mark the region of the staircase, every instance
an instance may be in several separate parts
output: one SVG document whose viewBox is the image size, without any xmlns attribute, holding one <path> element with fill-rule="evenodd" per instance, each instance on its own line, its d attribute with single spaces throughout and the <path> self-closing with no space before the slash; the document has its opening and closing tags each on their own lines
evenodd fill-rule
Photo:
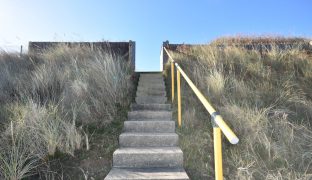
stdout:
<svg viewBox="0 0 312 180">
<path fill-rule="evenodd" d="M 128 120 L 124 122 L 124 131 L 119 137 L 119 142 L 120 148 L 115 151 L 113 155 L 113 167 L 105 179 L 106 180 L 187 180 L 189 179 L 183 167 L 183 153 L 178 146 L 178 136 L 175 132 L 175 123 L 172 119 L 171 104 L 166 104 L 167 100 L 164 81 L 161 73 L 141 73 L 136 94 L 136 104 L 132 104 L 132 109 L 128 114 Z"/>
</svg>

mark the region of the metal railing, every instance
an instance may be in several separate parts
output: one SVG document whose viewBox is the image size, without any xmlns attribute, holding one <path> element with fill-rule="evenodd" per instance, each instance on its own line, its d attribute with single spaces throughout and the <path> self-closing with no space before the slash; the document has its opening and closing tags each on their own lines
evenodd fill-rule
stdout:
<svg viewBox="0 0 312 180">
<path fill-rule="evenodd" d="M 164 46 L 163 48 L 167 54 L 169 58 L 171 65 L 171 71 L 172 99 L 172 103 L 174 102 L 175 88 L 175 80 L 174 73 L 175 69 L 174 66 L 176 66 L 177 72 L 177 90 L 178 112 L 178 126 L 181 127 L 182 123 L 181 100 L 181 75 L 185 80 L 191 88 L 211 116 L 211 120 L 213 127 L 214 154 L 215 168 L 215 180 L 223 180 L 222 154 L 222 145 L 221 138 L 222 136 L 221 131 L 231 144 L 237 144 L 239 141 L 238 137 L 234 133 L 231 129 L 225 122 L 221 116 L 213 107 L 199 90 L 190 79 L 180 66 L 174 60 L 170 54 Z"/>
</svg>

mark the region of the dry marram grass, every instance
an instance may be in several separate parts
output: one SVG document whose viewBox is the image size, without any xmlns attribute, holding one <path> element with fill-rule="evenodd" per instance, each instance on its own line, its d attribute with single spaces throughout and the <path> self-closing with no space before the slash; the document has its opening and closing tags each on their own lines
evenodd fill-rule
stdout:
<svg viewBox="0 0 312 180">
<path fill-rule="evenodd" d="M 119 55 L 115 55 L 109 52 L 97 51 L 91 51 L 90 49 L 77 47 L 70 48 L 66 46 L 60 46 L 49 50 L 38 56 L 21 56 L 4 52 L 0 52 L 0 132 L 1 136 L 0 140 L 1 144 L 0 153 L 0 178 L 16 180 L 36 173 L 36 167 L 57 153 L 61 153 L 75 155 L 75 151 L 88 145 L 88 134 L 82 131 L 84 126 L 92 123 L 103 124 L 107 124 L 113 121 L 117 113 L 117 108 L 127 107 L 131 100 L 130 94 L 132 87 L 131 77 L 133 70 L 130 65 L 123 59 Z"/>
<path fill-rule="evenodd" d="M 291 47 L 281 48 L 274 43 L 270 42 L 271 49 L 261 53 L 257 50 L 248 50 L 240 46 L 229 46 L 221 40 L 209 45 L 203 46 L 195 46 L 182 53 L 176 52 L 171 52 L 176 60 L 199 88 L 218 110 L 240 138 L 240 143 L 232 146 L 223 139 L 224 174 L 226 179 L 262 179 L 273 180 L 284 179 L 295 180 L 312 178 L 312 169 L 311 165 L 312 159 L 312 129 L 311 125 L 312 113 L 312 70 L 312 57 L 301 49 L 301 42 Z M 182 83 L 182 101 L 184 126 L 179 131 L 181 138 L 181 145 L 186 155 L 185 162 L 186 169 L 192 179 L 209 179 L 214 177 L 212 138 L 209 116 L 205 109 L 201 108 L 192 92 L 186 83 Z"/>
</svg>

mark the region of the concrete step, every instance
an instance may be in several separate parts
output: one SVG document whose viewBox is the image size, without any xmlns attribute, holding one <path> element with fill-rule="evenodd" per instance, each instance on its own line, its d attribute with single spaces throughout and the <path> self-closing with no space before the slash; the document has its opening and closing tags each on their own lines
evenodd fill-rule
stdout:
<svg viewBox="0 0 312 180">
<path fill-rule="evenodd" d="M 131 120 L 148 119 L 172 119 L 172 112 L 170 111 L 153 111 L 144 110 L 140 111 L 129 111 L 128 114 L 128 119 Z"/>
<path fill-rule="evenodd" d="M 162 73 L 163 72 L 155 72 L 151 73 L 140 73 L 140 76 L 163 76 Z"/>
<path fill-rule="evenodd" d="M 138 148 L 120 148 L 115 151 L 113 155 L 113 166 L 115 167 L 138 168 L 142 168 L 161 167 L 165 168 L 166 167 L 177 167 L 182 168 L 183 166 L 183 153 L 181 149 L 177 147 L 158 147 L 146 148 L 140 147 Z"/>
<path fill-rule="evenodd" d="M 164 78 L 139 78 L 139 82 L 147 82 L 148 84 L 148 82 L 163 83 L 164 82 Z"/>
<path fill-rule="evenodd" d="M 175 131 L 175 121 L 170 120 L 166 121 L 159 121 L 155 120 L 157 121 L 125 121 L 124 124 L 124 131 L 127 132 L 147 132 L 164 133 L 174 133 Z"/>
<path fill-rule="evenodd" d="M 147 74 L 141 73 L 140 76 L 140 78 L 163 78 L 163 75 L 160 73 L 151 74 Z"/>
<path fill-rule="evenodd" d="M 159 75 L 155 76 L 146 76 L 142 75 L 144 76 L 141 75 L 139 78 L 139 80 L 164 80 L 165 79 L 164 76 L 157 76 Z"/>
<path fill-rule="evenodd" d="M 153 82 L 164 83 L 164 81 L 165 83 L 164 78 L 139 78 L 139 82 Z"/>
<path fill-rule="evenodd" d="M 158 83 L 154 82 L 143 82 L 139 81 L 138 86 L 138 87 L 149 88 L 165 88 L 165 84 L 163 83 L 156 82 Z"/>
<path fill-rule="evenodd" d="M 150 90 L 151 89 L 165 90 L 166 89 L 164 85 L 159 85 L 153 84 L 149 85 L 145 84 L 147 85 L 139 85 L 137 89 L 143 90 L 146 89 Z"/>
<path fill-rule="evenodd" d="M 170 111 L 171 109 L 171 104 L 139 104 L 133 103 L 135 104 L 131 104 L 131 110 L 156 110 L 154 111 L 165 110 Z"/>
<path fill-rule="evenodd" d="M 147 82 L 165 82 L 165 79 L 161 77 L 162 78 L 152 78 L 142 77 L 138 79 L 140 80 L 138 81 Z"/>
<path fill-rule="evenodd" d="M 157 91 L 166 91 L 166 88 L 165 87 L 157 86 L 138 86 L 137 89 L 139 91 L 152 91 L 150 90 Z"/>
<path fill-rule="evenodd" d="M 183 168 L 113 168 L 104 180 L 189 180 L 188 176 Z"/>
<path fill-rule="evenodd" d="M 165 90 L 161 90 L 147 89 L 138 89 L 136 93 L 136 96 L 166 96 L 166 92 Z"/>
<path fill-rule="evenodd" d="M 167 97 L 163 96 L 139 96 L 135 98 L 136 103 L 139 104 L 156 104 L 154 103 L 161 104 L 165 104 L 167 101 Z"/>
<path fill-rule="evenodd" d="M 144 119 L 129 119 L 126 121 L 172 121 L 172 119 L 166 118 L 158 119 L 160 118 L 156 119 L 158 118 L 148 118 Z"/>
<path fill-rule="evenodd" d="M 140 91 L 142 92 L 137 92 L 137 94 L 136 98 L 140 98 L 144 97 L 149 98 L 163 98 L 167 99 L 167 96 L 163 93 L 160 95 L 155 95 L 149 94 L 151 93 L 147 91 L 145 92 L 144 92 Z M 163 103 L 158 103 L 161 104 Z M 165 104 L 164 102 L 163 104 Z"/>
<path fill-rule="evenodd" d="M 120 147 L 169 147 L 178 146 L 178 135 L 175 133 L 140 133 L 124 132 L 126 133 L 122 133 L 119 137 L 119 143 Z"/>
</svg>

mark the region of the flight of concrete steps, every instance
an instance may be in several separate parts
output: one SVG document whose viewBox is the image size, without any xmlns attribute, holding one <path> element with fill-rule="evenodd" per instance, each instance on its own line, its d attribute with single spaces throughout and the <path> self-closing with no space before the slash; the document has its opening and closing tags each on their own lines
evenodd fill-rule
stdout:
<svg viewBox="0 0 312 180">
<path fill-rule="evenodd" d="M 128 120 L 124 122 L 124 131 L 119 137 L 119 144 L 120 148 L 115 151 L 113 155 L 113 167 L 105 179 L 106 180 L 187 180 L 189 179 L 183 167 L 183 153 L 178 146 L 178 136 L 175 132 L 175 121 L 172 120 L 171 104 L 167 104 L 167 100 L 164 81 L 163 77 L 161 73 L 141 73 L 140 76 L 136 94 L 136 103 L 132 105 L 132 109 L 128 114 Z"/>
</svg>

